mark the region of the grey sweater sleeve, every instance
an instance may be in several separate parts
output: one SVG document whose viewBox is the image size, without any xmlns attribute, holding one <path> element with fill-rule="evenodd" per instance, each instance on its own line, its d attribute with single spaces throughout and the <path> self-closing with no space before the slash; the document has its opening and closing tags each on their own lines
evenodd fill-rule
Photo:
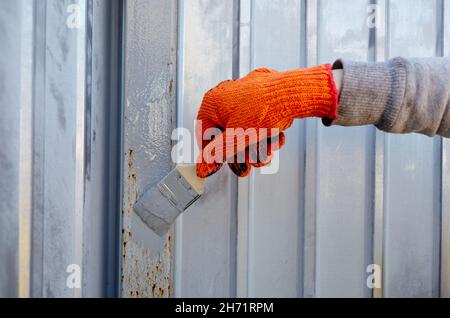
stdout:
<svg viewBox="0 0 450 318">
<path fill-rule="evenodd" d="M 438 134 L 450 138 L 450 58 L 436 58 L 406 59 L 398 57 L 385 62 L 373 63 L 354 62 L 339 60 L 334 63 L 333 68 L 338 69 L 343 68 L 343 80 L 338 103 L 338 116 L 331 122 L 324 120 L 325 125 L 353 126 L 371 124 L 386 132 L 401 133 L 417 132 L 430 136 Z"/>
</svg>

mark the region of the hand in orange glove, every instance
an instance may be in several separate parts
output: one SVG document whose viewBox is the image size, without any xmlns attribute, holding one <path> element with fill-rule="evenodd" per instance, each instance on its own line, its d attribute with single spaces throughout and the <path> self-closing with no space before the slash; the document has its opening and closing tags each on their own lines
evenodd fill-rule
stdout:
<svg viewBox="0 0 450 318">
<path fill-rule="evenodd" d="M 304 69 L 280 72 L 264 68 L 255 70 L 239 80 L 225 81 L 206 93 L 197 116 L 196 137 L 202 151 L 197 166 L 197 176 L 204 178 L 218 171 L 226 160 L 233 172 L 242 177 L 248 175 L 252 166 L 259 167 L 269 163 L 274 150 L 278 150 L 284 143 L 284 136 L 283 131 L 291 126 L 295 118 L 320 117 L 335 118 L 337 110 L 337 102 L 338 96 L 330 65 L 326 64 Z M 238 138 L 229 128 L 257 131 L 254 138 Z M 207 137 L 214 128 L 216 132 L 212 139 Z M 267 148 L 259 147 L 260 144 L 267 144 Z"/>
</svg>

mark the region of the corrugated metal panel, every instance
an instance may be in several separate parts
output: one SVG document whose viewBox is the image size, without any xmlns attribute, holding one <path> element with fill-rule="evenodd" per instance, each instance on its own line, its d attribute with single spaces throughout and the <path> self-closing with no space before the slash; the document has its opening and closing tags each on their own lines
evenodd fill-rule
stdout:
<svg viewBox="0 0 450 318">
<path fill-rule="evenodd" d="M 298 122 L 288 131 L 286 144 L 280 157 L 279 170 L 276 174 L 262 174 L 254 169 L 248 179 L 240 180 L 239 186 L 249 198 L 239 195 L 239 200 L 243 201 L 238 212 L 238 222 L 247 225 L 239 227 L 238 238 L 239 257 L 244 258 L 238 269 L 243 280 L 240 284 L 239 296 L 264 297 L 273 295 L 284 296 L 295 296 L 300 294 L 301 268 L 302 221 L 300 212 L 302 208 L 301 196 L 293 196 L 287 189 L 300 189 L 302 185 L 303 162 L 301 152 L 302 143 L 301 137 L 304 126 Z M 242 57 L 240 61 L 242 76 L 254 68 L 263 67 L 285 70 L 300 67 L 302 50 L 304 50 L 301 33 L 301 24 L 305 9 L 298 0 L 269 1 L 241 1 L 242 29 L 250 28 L 248 37 L 241 37 L 240 43 L 249 53 L 241 51 Z M 259 266 L 259 264 L 271 264 L 271 266 Z"/>
<path fill-rule="evenodd" d="M 235 295 L 236 204 L 237 182 L 233 174 L 227 169 L 223 169 L 207 181 L 205 195 L 191 207 L 188 212 L 177 221 L 175 236 L 175 296 L 198 297 L 207 295 L 213 297 L 226 297 Z M 190 129 L 192 138 L 195 117 L 204 92 L 210 87 L 223 80 L 233 77 L 233 36 L 233 23 L 234 9 L 230 1 L 213 0 L 209 1 L 180 1 L 179 65 L 178 107 L 178 126 Z"/>
<path fill-rule="evenodd" d="M 287 144 L 280 154 L 280 170 L 275 175 L 264 175 L 254 170 L 249 178 L 238 180 L 237 236 L 233 237 L 231 218 L 234 212 L 234 197 L 229 195 L 228 183 L 221 184 L 220 202 L 214 191 L 222 175 L 211 178 L 208 193 L 190 214 L 185 215 L 176 233 L 175 258 L 177 295 L 212 296 L 234 294 L 230 280 L 235 280 L 236 296 L 345 297 L 448 296 L 448 263 L 445 258 L 448 253 L 448 198 L 447 140 L 416 135 L 388 135 L 369 127 L 342 128 L 338 127 L 326 128 L 317 120 L 309 119 L 296 123 L 287 133 Z M 263 0 L 240 0 L 240 32 L 233 37 L 239 39 L 239 56 L 232 59 L 232 8 L 225 9 L 214 1 L 192 1 L 180 11 L 180 49 L 181 63 L 179 67 L 179 126 L 193 128 L 192 122 L 204 91 L 224 78 L 231 78 L 232 63 L 239 62 L 240 77 L 260 66 L 285 69 L 332 62 L 339 57 L 365 61 L 382 60 L 396 55 L 409 56 L 433 56 L 449 50 L 443 42 L 443 24 L 448 18 L 448 8 L 443 1 L 367 0 L 352 1 L 306 0 L 267 1 Z M 382 289 L 367 288 L 367 267 L 372 264 L 382 267 Z M 372 13 L 381 19 L 381 24 L 373 29 L 370 25 Z M 189 235 L 184 232 L 189 217 L 195 222 Z M 219 238 L 209 234 L 210 229 L 215 233 L 225 233 Z M 224 291 L 217 281 L 228 283 Z M 235 277 L 230 269 L 236 261 Z M 230 254 L 234 243 L 236 255 Z M 215 223 L 222 222 L 222 227 L 217 229 Z M 222 267 L 213 264 L 220 259 Z"/>
<path fill-rule="evenodd" d="M 441 152 L 441 139 L 437 137 L 432 139 L 425 136 L 415 135 L 386 135 L 385 150 L 385 177 L 384 189 L 385 193 L 384 208 L 385 217 L 384 264 L 384 297 L 435 297 L 439 295 L 439 255 L 441 202 L 440 198 Z M 442 10 L 436 6 L 437 1 L 415 1 L 411 6 L 411 1 L 396 0 L 388 2 L 387 51 L 389 56 L 435 56 L 438 37 L 438 15 Z"/>
<path fill-rule="evenodd" d="M 265 175 L 255 172 L 249 181 L 243 180 L 240 185 L 251 188 L 239 190 L 245 194 L 238 198 L 248 202 L 246 206 L 240 204 L 239 216 L 248 226 L 240 229 L 240 234 L 247 242 L 238 241 L 238 246 L 248 246 L 248 258 L 258 257 L 248 260 L 241 270 L 246 272 L 247 287 L 244 282 L 243 296 L 329 296 L 335 294 L 357 296 L 369 295 L 370 291 L 365 288 L 365 269 L 366 259 L 370 258 L 370 216 L 365 213 L 370 205 L 370 192 L 363 190 L 370 186 L 371 178 L 368 157 L 372 127 L 346 129 L 340 128 L 323 128 L 316 119 L 298 123 L 287 131 L 287 146 L 280 155 L 280 169 L 275 175 Z M 241 3 L 250 7 L 251 42 L 248 46 L 250 52 L 250 68 L 265 66 L 280 69 L 288 69 L 332 60 L 338 57 L 367 59 L 367 46 L 368 32 L 365 27 L 365 21 L 351 20 L 339 15 L 329 15 L 344 4 L 330 1 L 303 3 L 299 1 L 275 2 L 251 1 Z M 351 5 L 352 15 L 365 15 L 367 3 L 362 2 Z M 342 285 L 344 281 L 349 288 L 343 290 Z M 247 27 L 247 23 L 241 23 L 243 29 Z M 256 264 L 271 264 L 271 266 L 260 266 Z M 355 180 L 353 185 L 348 180 Z M 359 218 L 355 212 L 360 211 Z M 278 184 L 278 190 L 273 187 Z"/>
<path fill-rule="evenodd" d="M 1 207 L 0 222 L 3 228 L 15 229 L 8 231 L 0 231 L 0 238 L 3 243 L 0 248 L 0 258 L 10 261 L 0 268 L 0 279 L 3 283 L 0 292 L 1 297 L 12 297 L 18 294 L 18 274 L 19 267 L 17 253 L 19 241 L 18 235 L 19 215 L 19 189 L 21 182 L 19 178 L 19 165 L 14 164 L 20 161 L 20 135 L 16 133 L 20 130 L 20 108 L 14 107 L 9 107 L 0 118 L 1 148 L 0 162 L 3 177 L 0 182 L 0 202 Z M 20 60 L 13 58 L 20 55 L 20 42 L 14 40 L 20 37 L 21 27 L 17 25 L 17 21 L 21 21 L 21 2 L 2 2 L 0 13 L 1 29 L 5 31 L 0 36 L 1 43 L 10 49 L 3 51 L 4 58 L 0 62 L 1 85 L 0 103 L 3 110 L 6 105 L 20 105 L 21 91 L 16 88 L 16 83 L 20 82 L 19 70 L 21 69 Z M 10 74 L 10 81 L 6 82 L 5 78 L 6 74 Z M 23 90 L 29 90 L 29 87 L 24 87 Z"/>
<path fill-rule="evenodd" d="M 71 1 L 52 0 L 44 1 L 0 1 L 0 43 L 2 54 L 0 65 L 1 134 L 0 167 L 7 178 L 2 177 L 0 225 L 1 241 L 0 254 L 2 261 L 0 280 L 0 296 L 68 297 L 113 295 L 115 286 L 110 282 L 115 280 L 114 262 L 106 261 L 115 252 L 113 241 L 106 239 L 110 229 L 114 227 L 114 186 L 105 187 L 118 169 L 114 164 L 115 152 L 108 138 L 114 138 L 117 127 L 115 120 L 118 107 L 111 89 L 116 78 L 117 60 L 105 52 L 117 51 L 117 43 L 113 25 L 118 23 L 118 3 L 89 0 Z M 67 283 L 72 263 L 80 272 L 81 286 L 77 287 Z"/>
<path fill-rule="evenodd" d="M 372 212 L 371 205 L 373 154 L 373 127 L 332 127 L 328 129 L 319 122 L 317 130 L 310 138 L 307 134 L 307 143 L 316 144 L 316 154 L 307 154 L 307 160 L 315 160 L 315 171 L 311 178 L 315 178 L 315 211 L 310 211 L 316 215 L 316 259 L 315 269 L 316 273 L 315 292 L 310 293 L 317 297 L 331 297 L 335 296 L 352 297 L 368 297 L 370 293 L 366 286 L 366 266 L 371 263 Z M 338 57 L 356 60 L 368 60 L 368 48 L 369 30 L 366 24 L 367 1 L 327 1 L 318 1 L 317 11 L 317 59 L 308 63 L 331 63 Z M 345 15 L 335 13 L 344 9 Z M 310 179 L 306 179 L 305 183 L 308 188 Z M 361 17 L 357 19 L 349 17 Z"/>
<path fill-rule="evenodd" d="M 193 138 L 194 120 L 204 92 L 222 80 L 244 75 L 252 69 L 263 66 L 282 70 L 328 62 L 340 57 L 361 60 L 382 60 L 395 56 L 449 55 L 448 35 L 449 7 L 444 0 L 341 0 L 232 0 L 144 1 L 58 0 L 36 1 L 0 1 L 0 104 L 3 111 L 0 121 L 0 236 L 0 296 L 74 297 L 115 295 L 117 287 L 123 297 L 211 296 L 346 297 L 448 297 L 450 292 L 450 238 L 448 234 L 450 203 L 449 141 L 416 135 L 387 135 L 371 127 L 323 127 L 319 120 L 311 119 L 297 122 L 287 133 L 287 144 L 280 153 L 279 172 L 265 175 L 255 169 L 249 178 L 237 180 L 226 168 L 207 180 L 206 194 L 179 219 L 174 229 L 162 240 L 150 231 L 132 211 L 132 205 L 145 189 L 159 181 L 171 168 L 172 129 L 176 126 L 190 129 Z M 373 263 L 382 266 L 382 288 L 373 290 L 366 286 L 367 267 Z M 70 288 L 66 270 L 70 264 L 80 265 L 82 288 Z M 119 79 L 121 9 L 124 4 L 123 47 L 123 76 Z M 378 13 L 384 23 L 374 29 L 367 24 L 370 14 Z M 114 244 L 120 238 L 120 248 Z"/>
</svg>

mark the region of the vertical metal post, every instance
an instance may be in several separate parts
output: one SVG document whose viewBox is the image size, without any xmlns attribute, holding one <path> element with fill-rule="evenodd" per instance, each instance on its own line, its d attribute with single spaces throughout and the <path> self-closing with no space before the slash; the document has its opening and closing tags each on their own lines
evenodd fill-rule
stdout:
<svg viewBox="0 0 450 318">
<path fill-rule="evenodd" d="M 120 291 L 122 297 L 169 297 L 173 295 L 172 281 L 173 267 L 173 234 L 170 230 L 166 237 L 161 238 L 147 227 L 133 211 L 133 205 L 145 189 L 159 182 L 172 168 L 171 148 L 172 144 L 171 136 L 176 124 L 176 86 L 177 22 L 178 0 L 162 1 L 157 0 L 145 1 L 130 0 L 125 2 L 124 14 L 123 81 L 122 115 L 123 119 L 123 143 L 121 156 L 122 164 L 121 260 Z"/>
</svg>

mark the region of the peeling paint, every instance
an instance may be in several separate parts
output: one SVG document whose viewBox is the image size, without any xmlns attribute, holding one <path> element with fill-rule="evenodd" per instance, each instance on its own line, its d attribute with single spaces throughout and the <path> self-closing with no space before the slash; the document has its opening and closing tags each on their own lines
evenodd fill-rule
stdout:
<svg viewBox="0 0 450 318">
<path fill-rule="evenodd" d="M 127 164 L 127 187 L 126 196 L 124 201 L 122 239 L 122 265 L 121 274 L 122 297 L 171 297 L 171 286 L 172 281 L 171 277 L 172 245 L 171 232 L 168 233 L 163 248 L 159 251 L 159 255 L 155 257 L 154 252 L 142 246 L 137 242 L 132 239 L 132 225 L 131 220 L 133 211 L 132 208 L 138 197 L 137 184 L 137 174 L 134 169 L 133 157 L 134 153 L 133 149 L 128 149 L 126 154 Z"/>
</svg>

